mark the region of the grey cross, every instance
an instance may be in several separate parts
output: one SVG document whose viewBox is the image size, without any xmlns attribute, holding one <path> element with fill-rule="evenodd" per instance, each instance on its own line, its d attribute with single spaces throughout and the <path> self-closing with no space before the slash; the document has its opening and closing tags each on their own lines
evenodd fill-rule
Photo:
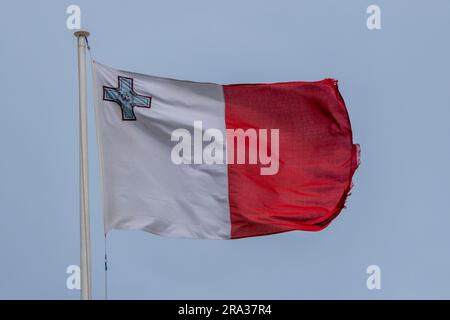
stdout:
<svg viewBox="0 0 450 320">
<path fill-rule="evenodd" d="M 125 77 L 118 76 L 118 88 L 103 86 L 103 100 L 114 102 L 118 104 L 121 108 L 122 114 L 122 120 L 127 121 L 135 121 L 136 117 L 133 109 L 134 107 L 151 108 L 151 101 L 152 97 L 148 96 L 140 95 L 135 92 L 133 88 L 133 79 Z"/>
</svg>

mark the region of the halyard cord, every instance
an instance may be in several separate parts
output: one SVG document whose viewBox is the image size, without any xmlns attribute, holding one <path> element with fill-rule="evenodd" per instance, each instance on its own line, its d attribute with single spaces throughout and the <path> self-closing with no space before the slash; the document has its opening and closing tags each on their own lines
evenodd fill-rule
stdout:
<svg viewBox="0 0 450 320">
<path fill-rule="evenodd" d="M 107 250 L 107 236 L 105 233 L 104 243 L 105 241 L 105 257 L 104 264 L 105 268 L 104 279 L 104 286 L 105 300 L 108 300 L 108 278 L 107 273 L 108 267 Z"/>
<path fill-rule="evenodd" d="M 104 277 L 104 294 L 105 300 L 108 300 L 108 277 L 107 273 L 108 267 L 107 246 L 107 234 L 105 234 L 104 243 L 105 252 L 104 259 L 104 266 L 105 270 Z M 89 56 L 91 62 L 91 66 L 93 65 L 93 61 L 92 57 L 91 50 L 87 37 L 83 37 L 85 38 L 86 46 L 88 50 Z"/>
</svg>

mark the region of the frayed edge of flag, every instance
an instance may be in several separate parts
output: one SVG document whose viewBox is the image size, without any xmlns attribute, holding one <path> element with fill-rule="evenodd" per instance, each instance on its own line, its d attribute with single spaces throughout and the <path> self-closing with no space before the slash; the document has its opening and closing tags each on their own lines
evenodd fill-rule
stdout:
<svg viewBox="0 0 450 320">
<path fill-rule="evenodd" d="M 353 179 L 354 174 L 358 168 L 361 162 L 361 149 L 359 144 L 353 144 L 352 149 L 351 167 L 350 169 L 349 184 L 335 208 L 332 213 L 329 217 L 316 225 L 320 228 L 314 231 L 320 231 L 326 228 L 347 206 L 347 202 L 352 193 L 352 190 L 354 186 Z"/>
<path fill-rule="evenodd" d="M 360 165 L 361 161 L 361 148 L 359 144 L 353 144 L 352 156 L 352 160 L 350 176 L 350 181 L 349 186 L 344 194 L 344 195 L 338 205 L 337 210 L 337 215 L 342 209 L 346 208 L 346 204 L 349 197 L 351 196 L 353 187 L 354 187 L 353 178 L 354 174 Z"/>
</svg>

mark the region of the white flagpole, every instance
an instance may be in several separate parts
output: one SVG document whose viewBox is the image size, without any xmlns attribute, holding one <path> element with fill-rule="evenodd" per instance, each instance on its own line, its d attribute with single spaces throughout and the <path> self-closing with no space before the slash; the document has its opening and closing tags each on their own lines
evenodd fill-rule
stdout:
<svg viewBox="0 0 450 320">
<path fill-rule="evenodd" d="M 78 53 L 78 65 L 79 87 L 79 109 L 80 141 L 80 230 L 80 261 L 81 283 L 81 300 L 88 300 L 92 299 L 91 290 L 91 275 L 90 252 L 90 229 L 89 216 L 88 193 L 88 169 L 87 114 L 86 74 L 86 40 L 89 35 L 88 31 L 77 31 L 73 34 L 77 37 Z"/>
</svg>

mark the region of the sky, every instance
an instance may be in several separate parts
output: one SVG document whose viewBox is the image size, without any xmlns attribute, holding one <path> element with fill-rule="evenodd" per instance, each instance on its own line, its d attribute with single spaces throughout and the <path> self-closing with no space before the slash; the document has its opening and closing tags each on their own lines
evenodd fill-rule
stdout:
<svg viewBox="0 0 450 320">
<path fill-rule="evenodd" d="M 352 122 L 354 141 L 361 145 L 361 165 L 354 177 L 354 187 L 346 208 L 328 228 L 320 232 L 295 232 L 230 241 L 165 238 L 139 231 L 111 231 L 106 240 L 109 264 L 108 278 L 108 297 L 114 299 L 450 299 L 450 211 L 448 203 L 450 188 L 450 59 L 450 2 L 358 0 L 246 1 L 177 0 L 133 1 L 2 1 L 0 13 L 1 42 L 0 47 L 0 85 L 2 116 L 0 128 L 0 216 L 0 299 L 79 299 L 80 291 L 66 288 L 67 266 L 79 264 L 78 96 L 76 39 L 66 25 L 66 8 L 73 3 L 81 8 L 82 28 L 91 31 L 89 41 L 93 58 L 115 68 L 166 77 L 227 84 L 337 78 Z M 105 297 L 104 255 L 105 251 L 91 80 L 89 66 L 89 158 L 93 295 L 96 300 Z M 381 7 L 381 30 L 368 30 L 366 9 L 371 3 Z M 381 290 L 369 290 L 366 285 L 369 265 L 378 265 L 381 271 Z"/>
</svg>

